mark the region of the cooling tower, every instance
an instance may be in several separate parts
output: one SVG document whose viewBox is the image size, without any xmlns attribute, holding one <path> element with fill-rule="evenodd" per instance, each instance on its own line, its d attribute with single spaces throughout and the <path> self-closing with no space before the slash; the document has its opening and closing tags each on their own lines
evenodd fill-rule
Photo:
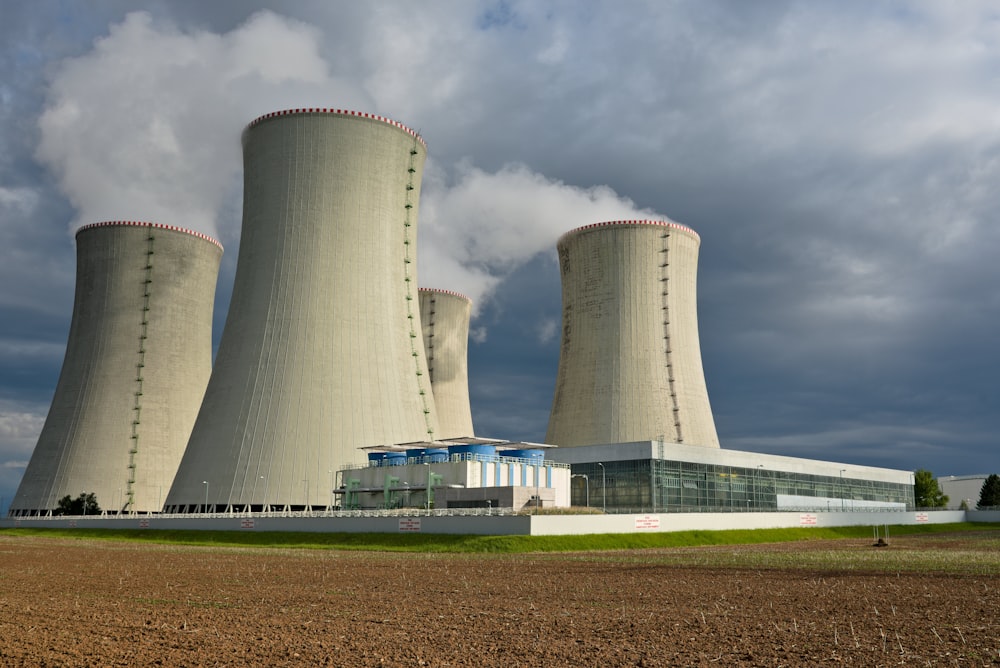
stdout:
<svg viewBox="0 0 1000 668">
<path fill-rule="evenodd" d="M 563 235 L 557 243 L 562 280 L 563 322 L 560 361 L 546 441 L 563 447 L 660 439 L 670 442 L 718 448 L 719 443 L 709 402 L 701 360 L 696 311 L 696 275 L 700 238 L 693 230 L 672 222 L 650 221 L 618 221 L 585 226 Z"/>
<path fill-rule="evenodd" d="M 345 466 L 364 462 L 363 446 L 432 439 L 439 429 L 421 337 L 416 258 L 418 203 L 426 147 L 418 135 L 400 124 L 377 116 L 337 110 L 304 109 L 273 113 L 254 120 L 243 133 L 244 173 L 243 225 L 232 299 L 212 374 L 187 450 L 165 504 L 169 512 L 200 512 L 204 507 L 329 506 L 336 473 Z"/>
<path fill-rule="evenodd" d="M 438 437 L 442 439 L 468 437 L 474 436 L 469 394 L 467 357 L 469 329 L 472 305 L 471 300 L 466 296 L 445 290 L 421 288 L 419 292 L 423 342 L 428 364 L 430 380 L 440 425 Z"/>
<path fill-rule="evenodd" d="M 93 492 L 103 510 L 159 511 L 184 452 L 211 370 L 211 334 L 214 293 L 222 250 L 217 241 L 190 231 L 150 223 L 110 222 L 82 227 L 77 233 L 77 270 L 75 303 L 64 362 L 48 416 L 11 507 L 11 515 L 35 515 L 56 508 L 59 498 Z"/>
</svg>

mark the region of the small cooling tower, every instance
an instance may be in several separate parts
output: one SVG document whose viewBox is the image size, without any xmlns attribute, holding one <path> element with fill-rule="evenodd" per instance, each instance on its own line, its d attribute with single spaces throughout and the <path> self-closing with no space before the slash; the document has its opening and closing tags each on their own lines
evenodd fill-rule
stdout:
<svg viewBox="0 0 1000 668">
<path fill-rule="evenodd" d="M 243 133 L 244 173 L 243 225 L 233 295 L 211 379 L 188 447 L 166 502 L 167 509 L 177 512 L 268 506 L 329 506 L 336 474 L 343 466 L 365 462 L 360 447 L 432 439 L 439 431 L 421 335 L 416 256 L 418 204 L 426 148 L 420 137 L 406 127 L 381 117 L 340 110 L 304 109 L 271 113 L 252 122 Z"/>
<path fill-rule="evenodd" d="M 474 436 L 469 394 L 467 356 L 469 331 L 472 303 L 467 296 L 445 290 L 421 288 L 419 292 L 423 342 L 428 362 L 430 379 L 440 424 L 439 439 L 469 437 Z"/>
<path fill-rule="evenodd" d="M 662 439 L 669 442 L 718 448 L 719 443 L 707 392 L 701 360 L 696 309 L 696 276 L 700 239 L 694 231 L 677 223 L 646 220 L 610 222 L 582 227 L 563 235 L 557 243 L 561 271 L 563 323 L 560 361 L 546 441 L 563 447 Z"/>
<path fill-rule="evenodd" d="M 64 363 L 47 419 L 9 512 L 17 516 L 44 514 L 56 507 L 60 498 L 93 492 L 102 509 L 130 512 L 159 511 L 184 452 L 211 370 L 211 334 L 213 301 L 222 248 L 214 239 L 189 231 L 152 223 L 110 222 L 82 227 L 77 233 L 77 273 L 75 302 Z"/>
</svg>

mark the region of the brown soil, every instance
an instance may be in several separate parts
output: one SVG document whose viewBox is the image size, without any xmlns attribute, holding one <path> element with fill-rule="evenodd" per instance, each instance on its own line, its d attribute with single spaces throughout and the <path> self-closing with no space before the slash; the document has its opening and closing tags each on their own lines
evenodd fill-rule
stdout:
<svg viewBox="0 0 1000 668">
<path fill-rule="evenodd" d="M 700 567 L 668 563 L 673 555 L 691 556 L 691 550 L 559 555 L 477 556 L 158 546 L 0 535 L 0 666 L 478 666 L 777 666 L 1000 665 L 1000 575 L 900 574 Z M 779 551 L 831 549 L 830 543 L 812 542 L 748 548 Z M 880 550 L 908 549 L 905 537 Z"/>
</svg>

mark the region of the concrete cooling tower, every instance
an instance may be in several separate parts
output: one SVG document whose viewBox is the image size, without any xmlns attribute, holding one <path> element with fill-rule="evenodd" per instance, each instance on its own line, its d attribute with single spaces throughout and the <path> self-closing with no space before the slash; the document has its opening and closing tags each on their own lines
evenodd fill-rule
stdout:
<svg viewBox="0 0 1000 668">
<path fill-rule="evenodd" d="M 581 227 L 562 236 L 557 243 L 561 271 L 563 323 L 560 361 L 546 441 L 563 447 L 662 439 L 671 442 L 718 448 L 719 443 L 707 392 L 701 360 L 696 311 L 696 275 L 700 238 L 693 230 L 672 222 L 645 220 L 609 222 Z"/>
<path fill-rule="evenodd" d="M 131 512 L 159 511 L 184 452 L 211 370 L 211 332 L 214 295 L 222 248 L 215 240 L 187 230 L 149 223 L 111 222 L 84 227 L 77 232 L 77 269 L 75 303 L 64 362 L 50 410 L 9 512 L 16 516 L 44 514 L 57 507 L 59 498 L 93 492 L 101 508 Z"/>
<path fill-rule="evenodd" d="M 440 433 L 436 436 L 443 439 L 474 436 L 470 404 L 467 360 L 469 331 L 472 303 L 467 296 L 445 290 L 421 288 L 419 292 L 421 321 L 423 332 L 423 342 L 428 362 L 430 379 L 440 424 Z"/>
<path fill-rule="evenodd" d="M 243 226 L 232 298 L 215 365 L 189 445 L 165 504 L 168 512 L 199 512 L 204 509 L 329 506 L 337 470 L 367 459 L 359 447 L 432 439 L 439 428 L 421 336 L 416 255 L 418 204 L 426 148 L 420 136 L 402 125 L 374 115 L 328 109 L 300 109 L 269 114 L 252 121 L 243 134 L 244 172 Z"/>
</svg>

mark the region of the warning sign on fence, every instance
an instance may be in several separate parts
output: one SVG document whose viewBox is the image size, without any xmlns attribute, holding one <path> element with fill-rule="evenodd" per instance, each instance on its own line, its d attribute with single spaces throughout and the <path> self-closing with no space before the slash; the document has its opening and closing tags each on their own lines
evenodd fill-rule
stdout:
<svg viewBox="0 0 1000 668">
<path fill-rule="evenodd" d="M 398 524 L 398 530 L 401 532 L 421 532 L 421 518 L 400 518 Z"/>
<path fill-rule="evenodd" d="M 800 515 L 800 525 L 805 526 L 815 526 L 817 523 L 817 515 L 810 513 L 807 513 Z"/>
<path fill-rule="evenodd" d="M 637 530 L 658 530 L 660 525 L 658 516 L 645 515 L 636 517 L 634 527 Z"/>
<path fill-rule="evenodd" d="M 920 513 L 916 513 L 916 517 L 915 518 L 917 522 L 927 522 L 929 519 L 928 513 L 921 512 Z"/>
<path fill-rule="evenodd" d="M 241 519 L 241 529 L 253 529 L 255 526 L 255 520 L 251 518 L 246 519 Z"/>
</svg>

